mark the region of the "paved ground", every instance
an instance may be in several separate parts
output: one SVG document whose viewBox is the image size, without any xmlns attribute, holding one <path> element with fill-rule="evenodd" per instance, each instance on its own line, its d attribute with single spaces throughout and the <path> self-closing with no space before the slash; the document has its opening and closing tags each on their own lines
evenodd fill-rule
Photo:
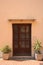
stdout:
<svg viewBox="0 0 43 65">
<path fill-rule="evenodd" d="M 32 59 L 28 60 L 30 59 L 24 60 L 6 60 L 0 59 L 0 65 L 43 65 L 43 61 L 31 60 Z"/>
</svg>

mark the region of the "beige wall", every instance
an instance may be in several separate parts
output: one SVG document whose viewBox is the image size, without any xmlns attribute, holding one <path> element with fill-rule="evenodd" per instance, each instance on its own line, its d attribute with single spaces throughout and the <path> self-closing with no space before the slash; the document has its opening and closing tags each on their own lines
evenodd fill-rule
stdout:
<svg viewBox="0 0 43 65">
<path fill-rule="evenodd" d="M 30 18 L 32 19 L 32 18 L 35 18 L 36 19 L 36 21 L 32 23 L 32 47 L 35 39 L 38 39 L 41 40 L 43 46 L 43 0 L 0 0 L 0 48 L 1 48 L 7 44 L 9 44 L 12 47 L 12 24 L 9 22 L 8 19 L 30 19 Z M 32 51 L 32 54 L 33 54 L 33 51 Z M 33 50 L 33 49 L 32 50 Z"/>
</svg>

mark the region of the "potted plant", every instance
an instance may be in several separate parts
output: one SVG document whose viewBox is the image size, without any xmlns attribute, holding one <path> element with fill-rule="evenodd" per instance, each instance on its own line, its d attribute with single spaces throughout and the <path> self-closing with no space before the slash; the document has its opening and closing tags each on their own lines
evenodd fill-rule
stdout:
<svg viewBox="0 0 43 65">
<path fill-rule="evenodd" d="M 35 44 L 34 42 L 34 45 L 35 57 L 36 60 L 42 60 L 42 55 L 40 49 L 42 46 L 41 47 L 41 42 L 39 40 L 36 40 Z"/>
<path fill-rule="evenodd" d="M 3 59 L 9 59 L 10 55 L 11 49 L 7 44 L 2 50 L 3 54 Z"/>
</svg>

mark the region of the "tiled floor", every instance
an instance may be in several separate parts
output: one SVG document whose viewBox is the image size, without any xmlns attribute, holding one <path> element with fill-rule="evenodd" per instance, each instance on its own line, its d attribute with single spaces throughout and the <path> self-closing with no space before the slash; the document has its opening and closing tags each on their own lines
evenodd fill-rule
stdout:
<svg viewBox="0 0 43 65">
<path fill-rule="evenodd" d="M 19 60 L 13 60 L 15 59 L 11 60 L 6 60 L 0 59 L 0 65 L 43 65 L 43 61 L 31 60 L 31 59 Z"/>
</svg>

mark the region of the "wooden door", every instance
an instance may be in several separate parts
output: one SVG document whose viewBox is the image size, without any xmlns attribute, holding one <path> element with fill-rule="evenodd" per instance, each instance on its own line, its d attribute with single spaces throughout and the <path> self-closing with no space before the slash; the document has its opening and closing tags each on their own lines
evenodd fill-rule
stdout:
<svg viewBox="0 0 43 65">
<path fill-rule="evenodd" d="M 13 27 L 13 56 L 31 56 L 31 24 L 14 24 L 12 25 Z"/>
</svg>

